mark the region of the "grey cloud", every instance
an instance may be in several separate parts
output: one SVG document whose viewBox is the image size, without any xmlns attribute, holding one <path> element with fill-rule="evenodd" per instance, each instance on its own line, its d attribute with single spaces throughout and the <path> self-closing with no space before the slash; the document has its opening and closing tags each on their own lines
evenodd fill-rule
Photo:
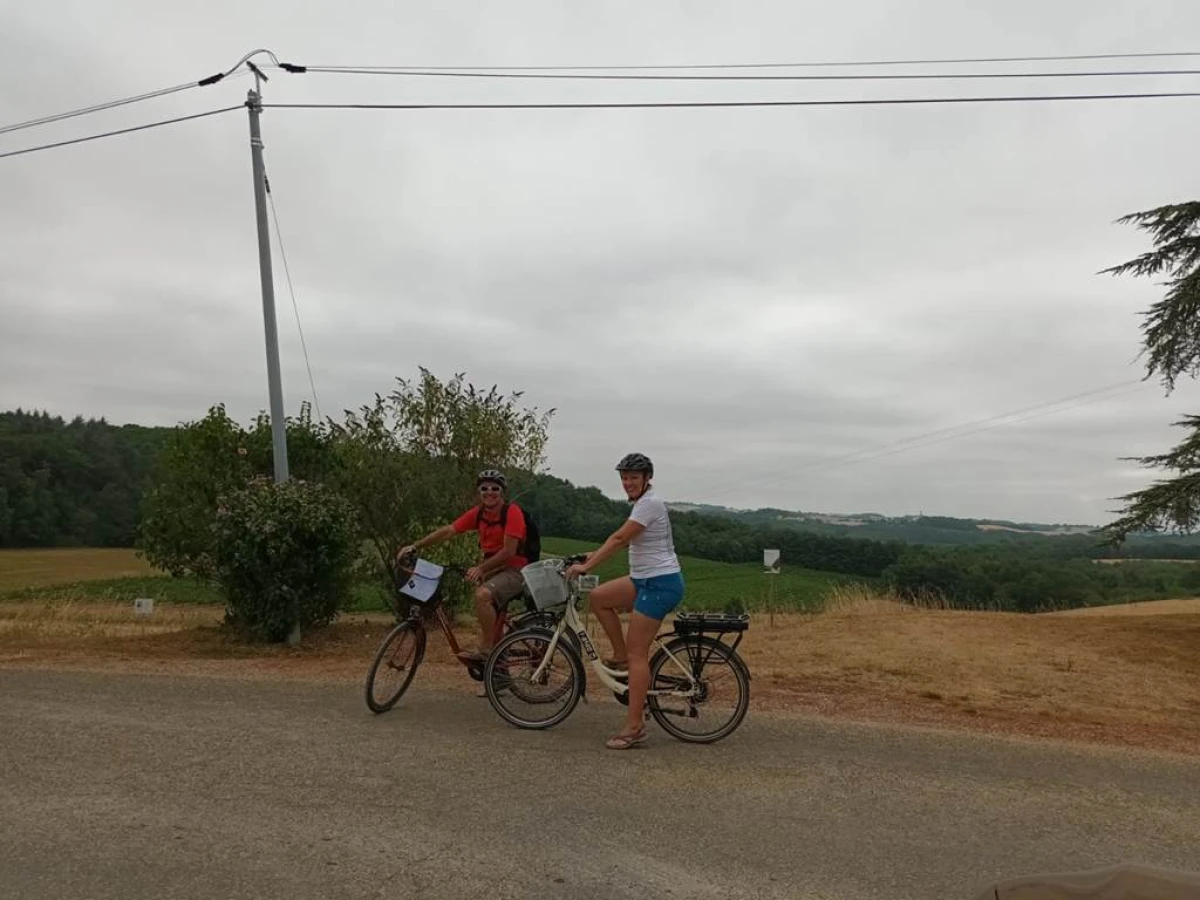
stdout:
<svg viewBox="0 0 1200 900">
<path fill-rule="evenodd" d="M 658 457 L 667 496 L 755 505 L 1098 521 L 1139 474 L 1117 457 L 1160 451 L 1179 437 L 1170 425 L 1192 396 L 1149 391 L 872 460 L 823 470 L 822 461 L 1137 376 L 1138 316 L 1160 289 L 1095 273 L 1144 249 L 1144 237 L 1112 221 L 1130 210 L 1185 198 L 1199 131 L 1182 100 L 1124 103 L 716 111 L 334 112 L 267 110 L 266 156 L 323 412 L 356 407 L 420 365 L 527 392 L 528 402 L 559 407 L 550 450 L 554 472 L 616 493 L 612 461 L 634 446 Z M 163 424 L 194 417 L 219 400 L 245 420 L 267 404 L 245 113 L 1 161 L 0 394 L 10 404 Z M 581 11 L 545 3 L 396 12 L 387 4 L 364 4 L 344 29 L 316 9 L 218 2 L 186 9 L 128 0 L 104 13 L 83 1 L 62 3 L 53 21 L 32 6 L 0 13 L 0 90 L 13 120 L 207 75 L 258 45 L 306 63 L 619 63 L 1058 53 L 1168 46 L 1200 13 L 1182 0 L 1159 4 L 1065 2 L 1033 13 L 1004 4 L 871 2 L 851 12 L 793 4 L 698 10 L 680 3 Z M 904 96 L 1167 87 L 1177 81 L 836 85 L 477 84 L 280 74 L 266 86 L 268 101 Z M 0 137 L 0 150 L 242 101 L 250 80 L 243 79 L 74 122 Z M 289 410 L 310 394 L 280 259 L 276 257 L 277 302 Z"/>
</svg>

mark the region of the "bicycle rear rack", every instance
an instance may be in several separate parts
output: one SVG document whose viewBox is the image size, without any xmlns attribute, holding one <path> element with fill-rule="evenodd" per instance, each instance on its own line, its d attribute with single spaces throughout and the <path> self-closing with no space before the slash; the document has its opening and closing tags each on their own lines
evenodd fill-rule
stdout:
<svg viewBox="0 0 1200 900">
<path fill-rule="evenodd" d="M 729 648 L 734 651 L 740 643 L 750 625 L 750 615 L 745 613 L 685 612 L 676 615 L 673 624 L 675 633 L 683 636 L 700 635 L 718 635 L 717 640 L 721 640 L 725 634 L 737 634 L 736 638 Z"/>
</svg>

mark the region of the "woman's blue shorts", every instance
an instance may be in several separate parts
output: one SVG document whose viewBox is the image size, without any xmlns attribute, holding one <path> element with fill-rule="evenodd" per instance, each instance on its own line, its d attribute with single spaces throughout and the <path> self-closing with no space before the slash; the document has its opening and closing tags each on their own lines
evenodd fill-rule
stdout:
<svg viewBox="0 0 1200 900">
<path fill-rule="evenodd" d="M 683 599 L 684 589 L 684 582 L 681 572 L 651 577 L 647 579 L 631 578 L 637 592 L 633 610 L 654 619 L 660 621 L 676 608 Z"/>
</svg>

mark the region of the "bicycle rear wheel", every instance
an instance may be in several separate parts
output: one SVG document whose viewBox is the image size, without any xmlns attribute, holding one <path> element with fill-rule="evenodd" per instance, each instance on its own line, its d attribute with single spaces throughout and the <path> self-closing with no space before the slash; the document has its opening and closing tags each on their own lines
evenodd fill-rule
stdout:
<svg viewBox="0 0 1200 900">
<path fill-rule="evenodd" d="M 426 632 L 420 620 L 406 620 L 394 627 L 385 638 L 379 647 L 369 670 L 365 685 L 365 698 L 368 706 L 376 715 L 390 710 L 409 687 L 422 661 L 426 647 Z"/>
<path fill-rule="evenodd" d="M 678 740 L 694 743 L 710 743 L 723 739 L 739 727 L 749 708 L 749 672 L 740 657 L 721 641 L 704 635 L 688 635 L 674 638 L 660 648 L 650 663 L 650 691 L 692 690 L 687 674 L 696 682 L 692 696 L 650 695 L 646 699 L 649 712 L 660 726 Z M 697 731 L 685 726 L 692 723 L 699 726 Z"/>
</svg>

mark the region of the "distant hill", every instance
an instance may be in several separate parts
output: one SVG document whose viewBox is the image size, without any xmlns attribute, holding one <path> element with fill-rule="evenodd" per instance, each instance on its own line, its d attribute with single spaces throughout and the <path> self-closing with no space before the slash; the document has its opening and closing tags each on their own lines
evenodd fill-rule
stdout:
<svg viewBox="0 0 1200 900">
<path fill-rule="evenodd" d="M 1074 523 L 1037 523 L 992 519 L 976 519 L 923 515 L 887 516 L 876 513 L 834 513 L 793 511 L 776 508 L 739 509 L 716 505 L 681 502 L 668 504 L 673 510 L 726 518 L 749 525 L 784 527 L 825 535 L 929 545 L 973 545 L 1030 540 L 1039 542 L 1057 538 L 1093 539 L 1098 526 Z M 1200 535 L 1135 534 L 1130 536 L 1123 554 L 1163 557 L 1176 553 L 1200 555 Z"/>
<path fill-rule="evenodd" d="M 792 511 L 778 508 L 738 509 L 715 505 L 675 502 L 675 536 L 681 552 L 714 560 L 743 563 L 760 560 L 763 547 L 783 549 L 790 564 L 873 577 L 893 562 L 906 545 L 1008 547 L 1064 559 L 1109 556 L 1188 559 L 1200 558 L 1200 536 L 1133 535 L 1118 554 L 1098 548 L 1092 525 L 1048 524 L 917 515 L 891 517 L 869 512 L 839 513 Z M 102 419 L 70 419 L 21 409 L 0 413 L 0 547 L 75 546 L 130 546 L 140 517 L 141 499 L 150 482 L 154 459 L 175 429 L 112 425 Z M 628 503 L 606 496 L 599 488 L 578 486 L 551 476 L 525 477 L 512 473 L 523 503 L 532 505 L 547 536 L 603 541 L 628 515 Z"/>
</svg>

